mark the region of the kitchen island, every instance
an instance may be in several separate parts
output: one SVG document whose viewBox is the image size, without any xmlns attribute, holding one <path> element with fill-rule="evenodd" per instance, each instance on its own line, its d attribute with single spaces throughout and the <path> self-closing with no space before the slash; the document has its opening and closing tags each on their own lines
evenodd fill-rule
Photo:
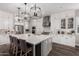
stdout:
<svg viewBox="0 0 79 59">
<path fill-rule="evenodd" d="M 22 39 L 29 43 L 33 45 L 33 56 L 40 56 L 38 55 L 44 56 L 49 55 L 47 54 L 51 51 L 52 47 L 52 36 L 50 35 L 40 35 L 26 34 L 22 34 L 18 35 L 11 35 L 17 37 L 18 39 Z"/>
</svg>

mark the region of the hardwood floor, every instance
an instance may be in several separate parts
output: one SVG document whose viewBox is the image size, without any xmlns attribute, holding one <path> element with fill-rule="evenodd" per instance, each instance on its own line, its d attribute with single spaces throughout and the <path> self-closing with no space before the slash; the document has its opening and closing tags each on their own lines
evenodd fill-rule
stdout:
<svg viewBox="0 0 79 59">
<path fill-rule="evenodd" d="M 9 46 L 10 48 L 9 44 L 2 44 L 4 45 L 0 45 L 0 56 L 10 56 L 9 51 Z"/>
<path fill-rule="evenodd" d="M 59 44 L 53 43 L 52 50 L 49 54 L 49 56 L 79 56 L 79 47 L 75 47 L 75 48 L 63 45 Z"/>
<path fill-rule="evenodd" d="M 49 51 L 51 52 L 47 55 L 50 56 L 79 56 L 79 47 L 75 47 L 75 48 L 63 45 L 54 43 L 53 42 L 52 51 Z M 3 44 L 5 45 L 0 45 L 0 56 L 10 56 L 9 53 L 9 45 L 7 44 Z M 1 55 L 1 53 L 2 53 L 2 54 Z"/>
</svg>

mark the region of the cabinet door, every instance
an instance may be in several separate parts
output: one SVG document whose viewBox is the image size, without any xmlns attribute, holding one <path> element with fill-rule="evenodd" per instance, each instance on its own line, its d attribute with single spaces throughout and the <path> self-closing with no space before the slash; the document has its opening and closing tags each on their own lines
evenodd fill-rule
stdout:
<svg viewBox="0 0 79 59">
<path fill-rule="evenodd" d="M 52 48 L 52 40 L 53 39 L 49 38 L 48 39 L 42 42 L 41 49 L 41 53 L 43 54 L 40 54 L 44 56 L 48 55 L 49 51 L 50 52 Z"/>
<path fill-rule="evenodd" d="M 45 16 L 43 19 L 43 27 L 50 27 L 51 25 L 50 20 L 50 16 Z"/>
<path fill-rule="evenodd" d="M 66 27 L 66 21 L 67 20 L 63 19 L 61 21 L 61 29 L 65 29 Z"/>
<path fill-rule="evenodd" d="M 62 44 L 74 47 L 75 45 L 75 36 L 62 36 L 61 39 L 61 44 Z"/>
<path fill-rule="evenodd" d="M 48 55 L 48 54 L 47 50 L 48 52 L 47 45 L 47 40 L 46 40 L 42 42 L 41 45 L 41 55 L 44 56 Z"/>
<path fill-rule="evenodd" d="M 60 43 L 61 43 L 61 36 L 59 35 L 55 35 L 53 38 L 53 42 Z"/>
<path fill-rule="evenodd" d="M 73 29 L 73 20 L 74 22 L 73 18 L 69 18 L 68 21 L 68 29 Z"/>
<path fill-rule="evenodd" d="M 47 45 L 48 53 L 51 51 L 52 47 L 52 38 L 48 38 L 47 41 Z"/>
</svg>

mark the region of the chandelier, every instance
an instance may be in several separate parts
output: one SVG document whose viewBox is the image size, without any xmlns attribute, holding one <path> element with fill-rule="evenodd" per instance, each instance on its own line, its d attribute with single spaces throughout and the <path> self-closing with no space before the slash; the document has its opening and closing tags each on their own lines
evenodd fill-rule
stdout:
<svg viewBox="0 0 79 59">
<path fill-rule="evenodd" d="M 29 11 L 31 12 L 27 12 L 26 8 L 27 10 L 27 3 L 24 3 L 24 7 L 25 5 L 24 9 L 25 10 L 21 12 L 20 9 L 22 8 L 18 8 L 18 21 L 20 21 L 22 19 L 29 21 L 29 19 L 34 18 L 41 18 L 42 16 L 41 8 L 37 6 L 36 7 L 36 3 L 33 7 L 31 7 Z"/>
<path fill-rule="evenodd" d="M 30 12 L 32 13 L 31 17 L 40 17 L 38 18 L 42 17 L 41 8 L 37 6 L 36 7 L 36 3 L 34 6 L 30 8 Z"/>
</svg>

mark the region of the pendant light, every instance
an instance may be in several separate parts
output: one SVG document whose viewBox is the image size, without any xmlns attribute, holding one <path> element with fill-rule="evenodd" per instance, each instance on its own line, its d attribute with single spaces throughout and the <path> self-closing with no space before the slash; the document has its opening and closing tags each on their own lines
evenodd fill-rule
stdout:
<svg viewBox="0 0 79 59">
<path fill-rule="evenodd" d="M 33 17 L 40 17 L 38 18 L 42 17 L 41 8 L 37 6 L 36 7 L 36 3 L 34 6 L 30 8 L 30 12 L 33 13 L 32 16 Z"/>
<path fill-rule="evenodd" d="M 17 14 L 15 18 L 17 22 L 21 22 L 22 18 L 21 17 L 20 7 L 18 7 L 17 10 L 18 10 Z"/>
<path fill-rule="evenodd" d="M 25 20 L 29 20 L 30 16 L 31 15 L 27 12 L 26 11 L 27 5 L 26 7 L 27 3 L 24 3 L 25 7 L 24 13 L 23 11 L 22 13 L 24 21 Z"/>
</svg>

